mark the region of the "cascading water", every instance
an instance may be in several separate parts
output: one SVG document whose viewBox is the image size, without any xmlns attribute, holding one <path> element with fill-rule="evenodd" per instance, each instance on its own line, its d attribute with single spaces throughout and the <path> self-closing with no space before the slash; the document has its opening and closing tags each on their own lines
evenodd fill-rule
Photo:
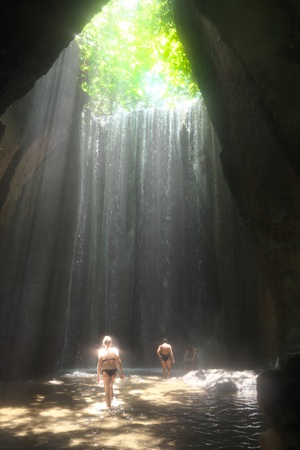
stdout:
<svg viewBox="0 0 300 450">
<path fill-rule="evenodd" d="M 60 447 L 110 445 L 115 448 L 205 448 L 257 448 L 257 435 L 261 427 L 253 387 L 249 395 L 214 396 L 203 392 L 202 381 L 215 376 L 215 371 L 199 371 L 182 379 L 161 380 L 157 375 L 161 370 L 155 349 L 165 335 L 171 340 L 177 362 L 171 375 L 182 374 L 180 363 L 187 344 L 192 343 L 198 351 L 200 369 L 235 360 L 241 345 L 244 357 L 255 351 L 258 333 L 257 280 L 252 255 L 243 236 L 219 163 L 219 148 L 202 101 L 194 101 L 171 110 L 161 109 L 142 110 L 97 119 L 87 110 L 80 116 L 84 99 L 78 87 L 79 57 L 74 43 L 35 88 L 30 95 L 10 110 L 4 119 L 6 131 L 2 145 L 8 162 L 2 180 L 4 212 L 1 217 L 0 306 L 0 376 L 7 379 L 32 377 L 51 372 L 57 368 L 91 367 L 90 374 L 73 375 L 57 373 L 58 379 L 31 382 L 0 384 L 1 396 L 4 400 L 0 414 L 5 431 L 0 441 L 6 447 L 56 444 Z M 96 350 L 100 336 L 109 333 L 121 350 L 127 379 L 116 387 L 118 406 L 113 414 L 115 432 L 111 432 L 111 415 L 102 410 L 103 391 L 95 386 Z M 26 419 L 32 416 L 40 418 L 34 425 Z M 34 118 L 25 126 L 24 117 L 30 116 Z M 231 355 L 223 352 L 226 346 Z"/>
<path fill-rule="evenodd" d="M 232 361 L 239 367 L 249 367 L 249 361 L 256 361 L 259 348 L 259 282 L 255 261 L 222 174 L 219 158 L 219 148 L 202 101 L 198 100 L 171 110 L 161 108 L 118 114 L 108 118 L 96 118 L 87 110 L 81 115 L 86 99 L 78 86 L 79 52 L 74 42 L 60 57 L 49 73 L 38 82 L 32 92 L 9 110 L 2 119 L 6 129 L 2 142 L 2 191 L 0 283 L 0 376 L 5 378 L 33 376 L 51 371 L 55 368 L 95 367 L 97 350 L 102 335 L 111 334 L 116 345 L 121 348 L 125 366 L 138 367 L 157 366 L 156 348 L 163 337 L 169 337 L 178 362 L 182 358 L 189 343 L 197 348 L 201 367 L 216 367 Z"/>
<path fill-rule="evenodd" d="M 119 114 L 106 118 L 97 119 L 87 110 L 82 116 L 80 204 L 78 210 L 77 237 L 69 298 L 70 315 L 74 317 L 76 298 L 84 297 L 87 304 L 91 330 L 98 330 L 123 339 L 128 346 L 139 353 L 130 358 L 132 363 L 143 365 L 153 361 L 153 348 L 165 334 L 174 341 L 186 343 L 190 340 L 213 332 L 214 316 L 207 314 L 208 302 L 210 311 L 216 310 L 218 300 L 217 289 L 207 275 L 213 260 L 213 249 L 212 234 L 208 232 L 209 198 L 207 155 L 211 150 L 210 124 L 203 102 L 195 100 L 175 109 L 151 109 Z"/>
</svg>

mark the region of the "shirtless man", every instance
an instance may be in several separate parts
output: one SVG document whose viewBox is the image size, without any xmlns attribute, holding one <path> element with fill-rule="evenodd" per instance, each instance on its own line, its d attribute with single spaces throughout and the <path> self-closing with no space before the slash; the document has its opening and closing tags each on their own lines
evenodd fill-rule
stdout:
<svg viewBox="0 0 300 450">
<path fill-rule="evenodd" d="M 167 339 L 165 337 L 162 344 L 158 346 L 157 353 L 158 357 L 160 358 L 163 371 L 163 377 L 166 378 L 166 374 L 169 378 L 172 365 L 173 364 L 175 364 L 175 361 L 171 345 L 169 344 Z"/>
<path fill-rule="evenodd" d="M 110 336 L 105 336 L 103 340 L 103 346 L 98 352 L 97 377 L 97 383 L 99 383 L 101 375 L 102 375 L 105 393 L 105 399 L 107 407 L 110 408 L 114 393 L 113 387 L 119 370 L 121 379 L 124 378 L 122 362 L 117 348 L 111 348 L 112 341 Z"/>
</svg>

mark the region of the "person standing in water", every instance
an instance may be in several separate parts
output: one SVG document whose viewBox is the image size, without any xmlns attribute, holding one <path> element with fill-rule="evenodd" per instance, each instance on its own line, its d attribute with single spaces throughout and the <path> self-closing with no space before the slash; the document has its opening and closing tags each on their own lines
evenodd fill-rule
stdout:
<svg viewBox="0 0 300 450">
<path fill-rule="evenodd" d="M 162 344 L 158 346 L 157 353 L 158 357 L 160 358 L 161 364 L 163 371 L 163 377 L 166 378 L 166 376 L 170 377 L 170 373 L 172 365 L 175 364 L 175 361 L 172 348 L 167 339 L 165 337 Z"/>
<path fill-rule="evenodd" d="M 185 353 L 183 361 L 183 369 L 188 371 L 196 369 L 197 362 L 196 364 L 197 349 L 191 345 L 189 345 Z"/>
<path fill-rule="evenodd" d="M 125 378 L 123 371 L 123 367 L 121 359 L 119 355 L 118 349 L 112 347 L 112 340 L 110 336 L 105 336 L 103 340 L 103 346 L 98 352 L 97 377 L 97 383 L 99 383 L 101 376 L 103 380 L 105 395 L 105 399 L 107 407 L 110 408 L 114 395 L 114 391 L 113 387 L 119 370 L 121 379 Z"/>
</svg>

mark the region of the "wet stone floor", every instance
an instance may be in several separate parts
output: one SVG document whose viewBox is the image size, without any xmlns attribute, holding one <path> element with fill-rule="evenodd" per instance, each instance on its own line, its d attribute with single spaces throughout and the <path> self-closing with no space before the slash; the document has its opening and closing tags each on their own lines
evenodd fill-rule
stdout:
<svg viewBox="0 0 300 450">
<path fill-rule="evenodd" d="M 103 385 L 96 385 L 96 373 L 80 372 L 71 372 L 48 380 L 32 381 L 20 383 L 0 384 L 0 449 L 96 449 L 111 450 L 176 449 L 180 450 L 197 449 L 229 450 L 258 449 L 258 435 L 265 426 L 264 420 L 257 407 L 255 392 L 221 395 L 210 395 L 198 386 L 189 385 L 179 375 L 164 381 L 158 373 L 136 375 L 132 372 L 123 380 L 118 379 L 116 383 L 114 401 L 111 409 L 107 409 L 104 400 Z"/>
</svg>

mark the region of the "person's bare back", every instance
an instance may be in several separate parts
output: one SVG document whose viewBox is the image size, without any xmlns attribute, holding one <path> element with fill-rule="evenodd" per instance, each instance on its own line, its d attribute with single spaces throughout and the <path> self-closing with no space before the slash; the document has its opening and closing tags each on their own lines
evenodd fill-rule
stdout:
<svg viewBox="0 0 300 450">
<path fill-rule="evenodd" d="M 166 338 L 165 337 L 162 344 L 158 347 L 157 352 L 158 357 L 160 358 L 163 371 L 163 376 L 165 377 L 167 372 L 168 377 L 169 375 L 170 377 L 170 371 L 172 366 L 175 362 L 173 351 L 171 346 L 168 342 Z"/>
<path fill-rule="evenodd" d="M 163 354 L 171 354 L 172 349 L 170 344 L 164 343 L 160 345 L 160 353 Z"/>
</svg>

